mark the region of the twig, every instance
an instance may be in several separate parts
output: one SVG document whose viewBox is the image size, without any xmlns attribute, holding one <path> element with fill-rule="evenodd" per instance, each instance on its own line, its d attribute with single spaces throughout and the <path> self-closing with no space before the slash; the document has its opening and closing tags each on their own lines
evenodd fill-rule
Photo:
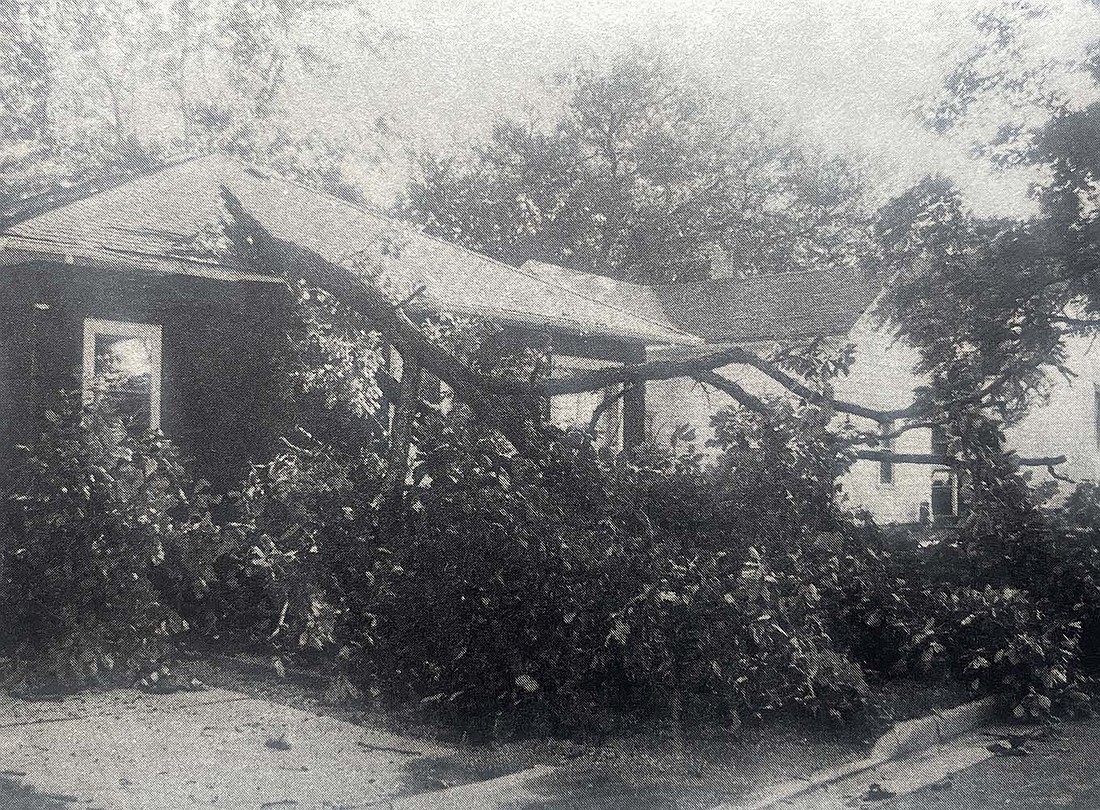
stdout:
<svg viewBox="0 0 1100 810">
<path fill-rule="evenodd" d="M 629 389 L 633 388 L 633 383 L 626 383 L 619 387 L 616 393 L 609 395 L 605 394 L 603 398 L 594 409 L 589 422 L 588 431 L 594 434 L 597 428 L 598 422 L 608 408 L 623 397 Z"/>
<path fill-rule="evenodd" d="M 425 293 L 427 286 L 422 284 L 415 289 L 407 296 L 398 303 L 394 304 L 392 308 L 396 311 L 402 309 Z"/>
<path fill-rule="evenodd" d="M 361 740 L 356 742 L 359 746 L 372 751 L 387 753 L 392 753 L 407 756 L 412 756 L 419 757 L 424 755 L 421 751 L 370 744 Z"/>
</svg>

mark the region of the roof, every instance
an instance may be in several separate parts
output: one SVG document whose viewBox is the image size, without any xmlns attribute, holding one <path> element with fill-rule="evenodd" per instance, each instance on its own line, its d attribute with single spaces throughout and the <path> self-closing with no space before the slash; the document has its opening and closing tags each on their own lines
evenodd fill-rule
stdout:
<svg viewBox="0 0 1100 810">
<path fill-rule="evenodd" d="M 643 316 L 702 337 L 709 343 L 749 342 L 846 335 L 882 289 L 882 284 L 865 274 L 833 269 L 761 275 L 744 278 L 726 278 L 652 286 L 645 286 L 529 260 L 522 268 L 577 290 L 610 306 L 623 306 Z"/>
<path fill-rule="evenodd" d="M 397 287 L 424 287 L 426 300 L 456 314 L 479 315 L 502 323 L 557 328 L 575 334 L 610 337 L 638 344 L 698 344 L 700 340 L 659 315 L 608 301 L 552 277 L 509 265 L 421 233 L 413 227 L 366 210 L 331 195 L 265 173 L 227 156 L 213 155 L 182 161 L 24 220 L 3 231 L 4 249 L 18 256 L 41 256 L 92 266 L 136 265 L 149 271 L 248 281 L 276 280 L 242 264 L 225 245 L 218 245 L 217 226 L 226 215 L 220 191 L 223 186 L 239 199 L 244 209 L 275 237 L 313 252 L 337 265 L 359 255 L 390 255 L 386 268 Z"/>
<path fill-rule="evenodd" d="M 676 327 L 700 336 L 710 343 L 753 342 L 847 335 L 882 290 L 882 283 L 859 271 L 827 269 L 671 284 L 653 288 L 663 315 Z"/>
</svg>

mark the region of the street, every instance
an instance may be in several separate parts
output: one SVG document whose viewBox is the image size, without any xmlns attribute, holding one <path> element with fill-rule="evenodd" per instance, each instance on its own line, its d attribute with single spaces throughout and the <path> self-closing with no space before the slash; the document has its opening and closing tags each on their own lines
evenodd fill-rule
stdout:
<svg viewBox="0 0 1100 810">
<path fill-rule="evenodd" d="M 1076 810 L 1098 810 L 1100 802 L 1100 719 L 1068 723 L 1055 729 L 1050 738 L 1033 742 L 1027 747 L 1033 752 L 1027 757 L 994 757 L 976 764 L 950 777 L 950 788 L 945 783 L 923 788 L 907 795 L 872 805 L 897 810 L 916 810 L 954 808 L 981 810 L 988 808 L 1069 808 Z"/>
</svg>

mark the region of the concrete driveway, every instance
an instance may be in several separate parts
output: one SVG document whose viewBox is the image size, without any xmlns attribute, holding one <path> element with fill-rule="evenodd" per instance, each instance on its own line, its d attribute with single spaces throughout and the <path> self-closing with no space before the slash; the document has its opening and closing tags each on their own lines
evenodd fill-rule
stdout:
<svg viewBox="0 0 1100 810">
<path fill-rule="evenodd" d="M 451 752 L 436 745 L 370 729 L 225 690 L 214 690 L 154 696 L 134 689 L 76 696 L 57 702 L 24 702 L 0 696 L 0 775 L 81 806 L 114 810 L 146 810 L 200 806 L 226 808 L 346 808 L 383 803 L 409 792 L 405 784 L 409 762 L 420 757 L 445 757 Z"/>
</svg>

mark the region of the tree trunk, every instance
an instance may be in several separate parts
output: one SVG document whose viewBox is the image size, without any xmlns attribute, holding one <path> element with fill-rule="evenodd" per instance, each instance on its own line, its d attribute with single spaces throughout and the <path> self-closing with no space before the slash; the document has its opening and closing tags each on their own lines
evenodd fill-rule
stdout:
<svg viewBox="0 0 1100 810">
<path fill-rule="evenodd" d="M 403 510 L 404 490 L 407 476 L 413 426 L 418 404 L 422 370 L 416 355 L 406 349 L 402 353 L 402 371 L 392 417 L 385 484 L 385 506 L 383 512 L 383 523 L 388 532 L 396 532 Z"/>
</svg>

